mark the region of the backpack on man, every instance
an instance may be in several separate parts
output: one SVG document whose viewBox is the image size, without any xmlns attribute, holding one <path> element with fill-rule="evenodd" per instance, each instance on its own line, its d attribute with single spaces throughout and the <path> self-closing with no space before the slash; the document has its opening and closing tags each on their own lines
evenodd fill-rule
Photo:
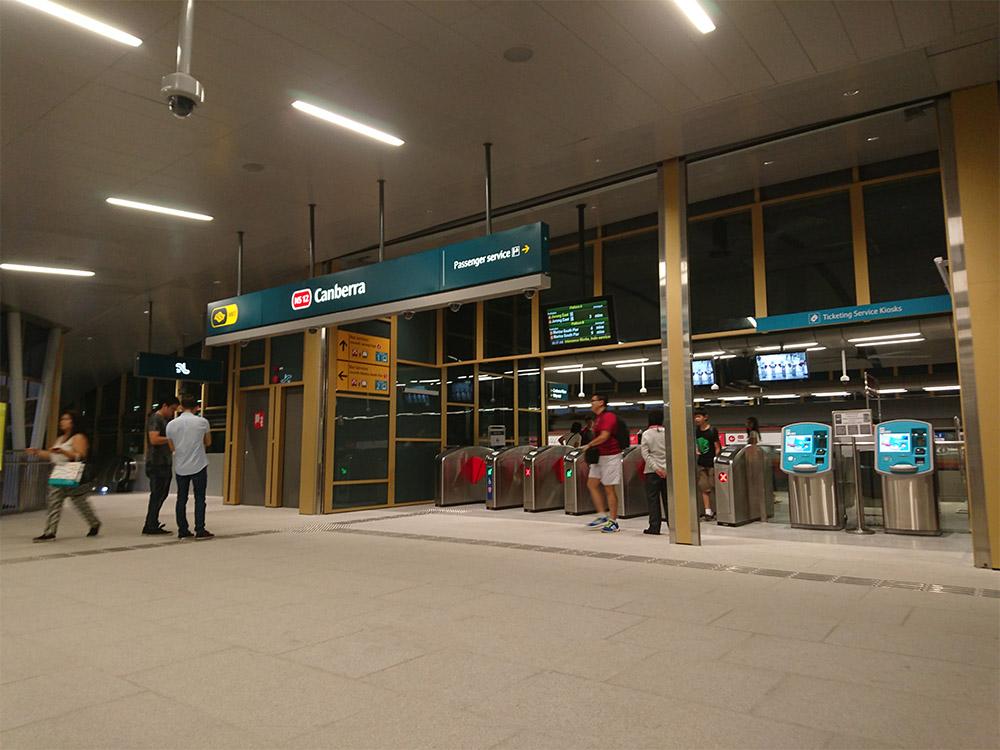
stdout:
<svg viewBox="0 0 1000 750">
<path fill-rule="evenodd" d="M 624 452 L 630 446 L 630 432 L 628 427 L 618 412 L 613 412 L 616 419 L 616 433 L 615 437 L 620 451 Z"/>
</svg>

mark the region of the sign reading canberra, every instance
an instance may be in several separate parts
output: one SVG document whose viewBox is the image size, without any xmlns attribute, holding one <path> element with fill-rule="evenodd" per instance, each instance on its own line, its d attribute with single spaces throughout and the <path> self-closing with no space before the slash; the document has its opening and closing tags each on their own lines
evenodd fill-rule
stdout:
<svg viewBox="0 0 1000 750">
<path fill-rule="evenodd" d="M 525 226 L 408 256 L 213 302 L 207 306 L 207 345 L 221 344 L 240 339 L 239 333 L 246 332 L 249 338 L 364 319 L 366 312 L 372 317 L 406 311 L 411 300 L 423 309 L 476 299 L 475 287 L 488 287 L 478 293 L 499 296 L 529 289 L 547 288 L 549 267 L 548 249 L 549 233 L 546 223 L 539 222 Z M 470 289 L 469 295 L 454 295 L 457 290 Z"/>
</svg>

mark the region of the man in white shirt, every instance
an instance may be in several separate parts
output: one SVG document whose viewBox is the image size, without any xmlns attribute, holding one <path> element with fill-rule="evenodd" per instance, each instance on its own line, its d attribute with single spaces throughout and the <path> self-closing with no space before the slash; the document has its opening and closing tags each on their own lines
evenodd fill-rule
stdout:
<svg viewBox="0 0 1000 750">
<path fill-rule="evenodd" d="M 205 529 L 206 495 L 208 458 L 205 450 L 211 443 L 209 422 L 196 414 L 198 403 L 192 394 L 184 394 L 180 401 L 180 415 L 167 424 L 166 433 L 170 449 L 173 453 L 173 462 L 177 484 L 176 518 L 179 538 L 209 539 L 215 536 Z M 193 484 L 195 503 L 195 533 L 190 531 L 186 514 L 188 487 Z"/>
</svg>

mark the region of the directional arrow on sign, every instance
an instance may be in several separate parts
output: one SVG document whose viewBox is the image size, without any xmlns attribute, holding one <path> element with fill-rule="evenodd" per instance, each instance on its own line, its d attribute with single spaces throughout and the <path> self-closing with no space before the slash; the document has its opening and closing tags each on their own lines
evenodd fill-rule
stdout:
<svg viewBox="0 0 1000 750">
<path fill-rule="evenodd" d="M 346 374 L 342 371 L 338 373 L 338 379 L 343 380 L 347 379 L 346 378 Z"/>
<path fill-rule="evenodd" d="M 340 343 L 340 347 L 342 351 L 346 351 L 347 347 L 347 343 L 345 340 L 341 340 Z"/>
</svg>

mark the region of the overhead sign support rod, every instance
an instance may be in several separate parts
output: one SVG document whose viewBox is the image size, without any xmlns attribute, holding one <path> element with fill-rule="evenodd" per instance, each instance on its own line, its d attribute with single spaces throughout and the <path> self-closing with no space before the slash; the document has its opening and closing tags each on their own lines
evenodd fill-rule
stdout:
<svg viewBox="0 0 1000 750">
<path fill-rule="evenodd" d="M 483 144 L 485 149 L 486 187 L 486 209 L 485 213 L 486 223 L 486 234 L 490 236 L 493 232 L 492 227 L 492 197 L 491 190 L 492 186 L 491 167 L 491 151 L 492 143 L 488 142 Z"/>
<path fill-rule="evenodd" d="M 244 249 L 243 239 L 244 237 L 244 231 L 238 231 L 237 275 L 237 296 L 242 295 L 243 263 Z"/>
<path fill-rule="evenodd" d="M 385 238 L 384 189 L 385 179 L 378 179 L 379 193 L 379 249 L 378 260 L 380 263 L 384 261 L 385 247 Z"/>
<path fill-rule="evenodd" d="M 315 278 L 315 267 L 316 263 L 315 254 L 315 212 L 316 204 L 310 203 L 309 206 L 309 278 Z"/>
</svg>

